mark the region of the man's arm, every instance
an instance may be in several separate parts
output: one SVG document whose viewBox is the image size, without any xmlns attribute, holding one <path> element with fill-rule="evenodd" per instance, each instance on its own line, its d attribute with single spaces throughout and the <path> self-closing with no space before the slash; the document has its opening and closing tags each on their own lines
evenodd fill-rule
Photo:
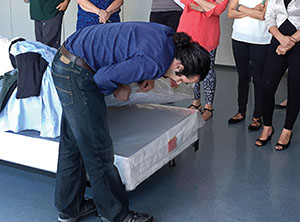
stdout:
<svg viewBox="0 0 300 222">
<path fill-rule="evenodd" d="M 148 80 L 153 80 L 159 78 L 163 74 L 164 70 L 161 70 L 161 66 L 157 64 L 155 60 L 148 56 L 144 55 L 138 55 L 140 56 L 135 56 L 122 62 L 114 64 L 109 66 L 102 67 L 94 74 L 94 79 L 101 92 L 107 95 L 112 93 L 118 88 L 120 84 L 127 85 L 131 83 L 135 83 L 142 82 L 140 90 L 147 91 L 151 89 L 153 81 Z"/>
<path fill-rule="evenodd" d="M 120 84 L 118 88 L 113 92 L 114 97 L 118 100 L 122 100 L 126 101 L 128 100 L 131 93 L 131 88 L 127 85 Z"/>
</svg>

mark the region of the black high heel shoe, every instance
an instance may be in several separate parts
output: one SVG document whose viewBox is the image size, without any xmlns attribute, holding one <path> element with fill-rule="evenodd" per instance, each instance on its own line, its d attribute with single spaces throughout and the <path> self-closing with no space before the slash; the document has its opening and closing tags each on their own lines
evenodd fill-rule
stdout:
<svg viewBox="0 0 300 222">
<path fill-rule="evenodd" d="M 277 151 L 281 151 L 287 149 L 289 146 L 293 135 L 293 131 L 290 136 L 289 141 L 287 144 L 282 144 L 278 142 L 277 143 L 275 147 L 276 152 Z M 281 146 L 282 148 L 281 149 L 277 149 L 276 146 Z"/>
<path fill-rule="evenodd" d="M 255 143 L 256 146 L 261 147 L 265 145 L 266 145 L 267 142 L 270 141 L 274 133 L 274 129 L 272 125 L 272 133 L 268 136 L 266 140 L 262 140 L 258 138 L 256 141 L 257 142 L 260 142 L 261 144 L 262 145 L 258 145 L 257 143 Z"/>
</svg>

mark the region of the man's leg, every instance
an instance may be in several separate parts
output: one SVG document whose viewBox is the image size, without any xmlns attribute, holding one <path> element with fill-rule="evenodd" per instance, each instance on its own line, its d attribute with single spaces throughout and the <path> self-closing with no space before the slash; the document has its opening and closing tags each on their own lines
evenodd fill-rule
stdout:
<svg viewBox="0 0 300 222">
<path fill-rule="evenodd" d="M 59 148 L 59 152 L 58 165 L 56 177 L 55 202 L 56 207 L 60 213 L 68 215 L 70 217 L 74 217 L 78 215 L 80 211 L 80 206 L 84 198 L 85 189 L 86 183 L 86 173 L 82 159 L 80 153 L 76 144 L 76 140 L 68 123 L 63 112 L 61 123 L 61 136 Z"/>
<path fill-rule="evenodd" d="M 78 148 L 90 180 L 93 193 L 93 198 L 98 210 L 99 214 L 112 221 L 119 221 L 128 214 L 128 202 L 124 186 L 119 175 L 118 171 L 114 165 L 114 155 L 111 138 L 108 129 L 106 117 L 106 107 L 103 93 L 102 95 L 93 79 L 93 74 L 71 63 L 67 66 L 60 61 L 54 60 L 52 67 L 52 75 L 61 101 L 63 105 L 63 109 L 65 117 L 76 140 L 76 145 Z M 59 68 L 62 64 L 62 69 Z M 73 189 L 71 187 L 66 189 Z"/>
<path fill-rule="evenodd" d="M 61 33 L 62 23 L 64 12 L 58 12 L 56 16 L 54 18 L 47 20 L 39 21 L 35 21 L 35 29 L 36 41 L 42 42 L 43 43 L 51 47 L 57 48 L 57 50 L 60 46 L 61 40 Z"/>
</svg>

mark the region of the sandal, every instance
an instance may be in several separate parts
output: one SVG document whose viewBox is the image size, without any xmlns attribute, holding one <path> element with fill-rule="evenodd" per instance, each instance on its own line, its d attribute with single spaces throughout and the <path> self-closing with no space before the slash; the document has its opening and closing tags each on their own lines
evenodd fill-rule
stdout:
<svg viewBox="0 0 300 222">
<path fill-rule="evenodd" d="M 204 121 L 208 120 L 209 119 L 213 116 L 213 113 L 214 109 L 203 108 L 205 109 L 203 109 L 204 111 L 202 113 L 202 117 Z M 207 113 L 206 115 L 204 114 Z"/>
<path fill-rule="evenodd" d="M 281 151 L 287 149 L 289 146 L 293 135 L 293 131 L 290 136 L 289 140 L 287 144 L 282 144 L 278 142 L 277 143 L 275 147 L 276 152 L 277 151 Z M 280 147 L 282 148 L 277 148 Z"/>
<path fill-rule="evenodd" d="M 243 113 L 236 113 L 233 117 L 228 120 L 228 123 L 231 124 L 235 124 L 245 119 L 246 117 L 247 116 Z"/>
<path fill-rule="evenodd" d="M 193 104 L 190 104 L 187 108 L 191 109 L 195 109 L 201 112 L 202 111 L 202 107 L 200 103 L 198 106 L 197 106 Z"/>
<path fill-rule="evenodd" d="M 262 121 L 261 118 L 252 118 L 252 122 L 251 123 L 248 127 L 249 130 L 254 131 L 258 130 L 260 129 L 262 125 Z"/>
<path fill-rule="evenodd" d="M 256 140 L 255 145 L 259 147 L 265 146 L 268 141 L 270 141 L 274 133 L 274 129 L 272 125 L 272 131 L 270 135 L 264 140 L 263 140 L 259 138 Z M 261 144 L 256 143 L 258 142 Z"/>
</svg>

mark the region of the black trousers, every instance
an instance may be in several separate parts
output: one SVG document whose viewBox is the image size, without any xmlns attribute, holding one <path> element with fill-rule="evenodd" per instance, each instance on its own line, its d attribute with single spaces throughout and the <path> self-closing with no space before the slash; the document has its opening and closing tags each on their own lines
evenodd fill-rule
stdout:
<svg viewBox="0 0 300 222">
<path fill-rule="evenodd" d="M 234 57 L 238 74 L 238 112 L 245 114 L 247 106 L 248 101 L 249 85 L 252 76 L 254 87 L 254 106 L 253 117 L 258 118 L 262 116 L 262 87 L 263 75 L 265 63 L 265 59 L 269 48 L 269 44 L 265 45 L 254 44 L 240 41 L 232 40 L 232 44 Z"/>
<path fill-rule="evenodd" d="M 300 42 L 296 43 L 295 46 L 284 55 L 277 55 L 276 50 L 279 44 L 278 40 L 273 37 L 271 43 L 268 53 L 264 72 L 263 89 L 263 121 L 265 126 L 271 126 L 273 116 L 275 100 L 275 94 L 281 79 L 288 68 L 288 80 L 287 84 L 288 92 L 288 101 L 284 126 L 285 129 L 292 130 L 294 124 L 299 112 L 300 106 L 300 62 Z M 278 28 L 282 34 L 290 36 L 298 30 L 287 20 Z"/>
<path fill-rule="evenodd" d="M 43 43 L 51 47 L 57 48 L 57 50 L 60 46 L 61 42 L 61 31 L 62 23 L 64 12 L 59 11 L 57 14 L 54 18 L 48 20 L 36 21 L 35 22 L 35 33 L 36 41 L 42 42 Z"/>
<path fill-rule="evenodd" d="M 166 25 L 172 28 L 176 31 L 179 23 L 180 17 L 182 13 L 182 11 L 165 11 L 163 12 L 151 12 L 150 17 L 150 22 L 153 22 L 161 24 Z"/>
</svg>

